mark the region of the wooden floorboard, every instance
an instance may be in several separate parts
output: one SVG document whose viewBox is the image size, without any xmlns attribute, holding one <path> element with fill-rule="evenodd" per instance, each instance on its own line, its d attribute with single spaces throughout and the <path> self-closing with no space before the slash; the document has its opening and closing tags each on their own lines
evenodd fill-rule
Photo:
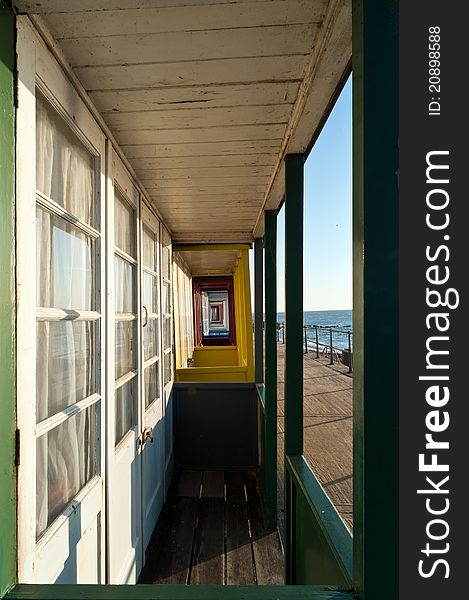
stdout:
<svg viewBox="0 0 469 600">
<path fill-rule="evenodd" d="M 202 498 L 224 498 L 224 471 L 204 471 L 203 475 L 202 494 Z"/>
<path fill-rule="evenodd" d="M 194 471 L 186 470 L 181 472 L 178 485 L 177 492 L 178 496 L 186 497 L 199 498 L 200 493 L 200 489 L 202 481 L 202 471 Z"/>
<path fill-rule="evenodd" d="M 163 510 L 149 548 L 147 552 L 147 560 L 139 581 L 143 583 L 176 584 L 186 584 L 188 581 L 197 512 L 198 499 L 194 498 L 180 497 L 173 497 L 165 506 Z"/>
<path fill-rule="evenodd" d="M 229 473 L 225 473 L 226 496 L 226 584 L 256 584 L 255 570 L 248 521 L 248 513 L 244 485 L 244 479 L 241 473 Z"/>
<path fill-rule="evenodd" d="M 217 498 L 200 498 L 199 503 L 199 511 L 195 537 L 193 559 L 189 584 L 224 584 L 224 539 L 225 517 L 225 504 L 223 499 Z"/>
<path fill-rule="evenodd" d="M 283 555 L 278 530 L 276 526 L 267 526 L 265 521 L 261 503 L 256 484 L 256 480 L 251 474 L 244 474 L 244 478 L 246 487 L 251 531 L 253 552 L 256 571 L 257 585 L 282 585 L 284 582 L 284 566 Z"/>
<path fill-rule="evenodd" d="M 283 555 L 277 528 L 266 528 L 255 476 L 249 473 L 212 471 L 182 471 L 174 479 L 147 551 L 145 565 L 138 583 L 171 584 L 224 585 L 283 584 Z"/>
</svg>

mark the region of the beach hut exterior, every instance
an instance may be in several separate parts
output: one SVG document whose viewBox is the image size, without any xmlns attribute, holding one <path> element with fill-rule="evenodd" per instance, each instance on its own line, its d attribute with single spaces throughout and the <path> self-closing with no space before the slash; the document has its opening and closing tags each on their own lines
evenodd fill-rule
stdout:
<svg viewBox="0 0 469 600">
<path fill-rule="evenodd" d="M 223 0 L 0 1 L 0 445 L 0 598 L 198 598 L 395 598 L 397 594 L 397 282 L 397 2 L 377 3 L 366 0 L 287 0 L 227 2 Z M 303 236 L 303 164 L 353 66 L 354 110 L 354 540 L 302 455 Z M 145 562 L 145 554 L 168 492 L 175 466 L 218 469 L 241 468 L 258 472 L 267 521 L 276 520 L 276 214 L 284 202 L 286 214 L 285 466 L 286 479 L 285 586 L 268 587 L 103 586 L 98 584 L 135 584 Z M 248 252 L 255 252 L 255 307 L 254 344 Z"/>
</svg>

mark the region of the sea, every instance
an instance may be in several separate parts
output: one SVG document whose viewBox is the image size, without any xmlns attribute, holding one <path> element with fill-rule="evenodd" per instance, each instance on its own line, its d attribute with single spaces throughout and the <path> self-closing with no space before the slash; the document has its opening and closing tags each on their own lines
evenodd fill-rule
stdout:
<svg viewBox="0 0 469 600">
<path fill-rule="evenodd" d="M 319 341 L 326 345 L 330 343 L 330 338 L 329 327 L 339 331 L 333 331 L 333 346 L 340 349 L 348 349 L 348 336 L 346 332 L 352 331 L 352 310 L 328 310 L 324 311 L 304 311 L 304 325 L 318 326 L 318 337 Z M 307 335 L 309 344 L 315 344 L 316 335 L 314 330 L 307 330 Z M 285 313 L 280 311 L 277 315 L 277 323 L 284 323 Z M 351 337 L 351 347 L 353 347 L 353 334 Z M 344 330 L 343 334 L 340 330 Z"/>
</svg>

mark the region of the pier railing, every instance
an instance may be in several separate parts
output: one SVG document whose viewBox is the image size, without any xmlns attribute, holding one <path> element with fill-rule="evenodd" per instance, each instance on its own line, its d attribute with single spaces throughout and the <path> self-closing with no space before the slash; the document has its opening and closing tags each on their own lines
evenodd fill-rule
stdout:
<svg viewBox="0 0 469 600">
<path fill-rule="evenodd" d="M 304 353 L 313 352 L 316 354 L 316 358 L 325 357 L 329 359 L 331 366 L 335 362 L 343 364 L 348 367 L 348 372 L 352 373 L 353 363 L 352 358 L 353 354 L 352 347 L 352 339 L 353 333 L 351 329 L 339 326 L 308 325 L 304 325 Z M 284 323 L 277 323 L 277 342 L 285 343 L 285 327 Z M 340 342 L 343 346 L 337 346 Z M 340 335 L 340 341 L 337 339 Z M 326 337 L 328 341 L 324 341 Z M 336 335 L 334 340 L 334 333 Z"/>
</svg>

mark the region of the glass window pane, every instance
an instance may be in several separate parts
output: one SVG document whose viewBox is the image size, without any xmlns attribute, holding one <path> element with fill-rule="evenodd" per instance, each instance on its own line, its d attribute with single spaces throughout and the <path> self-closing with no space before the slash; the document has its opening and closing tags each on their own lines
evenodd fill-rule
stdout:
<svg viewBox="0 0 469 600">
<path fill-rule="evenodd" d="M 116 313 L 135 313 L 134 290 L 134 266 L 118 256 L 115 256 L 115 309 Z"/>
<path fill-rule="evenodd" d="M 146 272 L 143 272 L 143 303 L 144 305 L 150 313 L 158 313 L 158 278 Z"/>
<path fill-rule="evenodd" d="M 159 334 L 158 319 L 149 318 L 147 325 L 143 329 L 144 356 L 144 360 L 148 360 L 153 357 L 159 355 Z"/>
<path fill-rule="evenodd" d="M 171 287 L 169 283 L 164 282 L 163 284 L 163 288 L 162 301 L 163 305 L 162 310 L 163 314 L 167 314 L 171 312 Z"/>
<path fill-rule="evenodd" d="M 118 444 L 127 432 L 135 427 L 137 423 L 137 400 L 136 385 L 137 379 L 135 376 L 133 379 L 117 389 L 115 392 L 115 445 Z"/>
<path fill-rule="evenodd" d="M 94 191 L 95 187 L 95 158 L 84 146 L 66 123 L 38 91 L 36 105 L 36 185 L 38 190 L 55 201 L 81 220 L 97 228 L 95 213 Z"/>
<path fill-rule="evenodd" d="M 149 228 L 145 227 L 143 229 L 143 265 L 147 268 L 153 271 L 157 271 L 156 250 L 157 246 L 156 241 L 156 236 Z"/>
<path fill-rule="evenodd" d="M 164 375 L 164 385 L 165 385 L 171 381 L 172 377 L 172 353 L 170 352 L 164 355 L 163 373 Z"/>
<path fill-rule="evenodd" d="M 167 349 L 167 348 L 171 347 L 171 324 L 172 320 L 169 316 L 169 318 L 164 318 L 163 321 L 163 349 Z"/>
<path fill-rule="evenodd" d="M 162 274 L 164 278 L 170 279 L 171 267 L 171 238 L 168 232 L 163 228 L 162 251 Z"/>
<path fill-rule="evenodd" d="M 37 305 L 41 307 L 66 309 L 71 310 L 96 310 L 94 269 L 95 265 L 95 244 L 94 240 L 63 219 L 52 214 L 45 210 L 37 208 L 37 246 L 36 257 L 37 279 Z"/>
<path fill-rule="evenodd" d="M 116 346 L 115 359 L 115 378 L 117 379 L 135 368 L 136 328 L 136 321 L 121 321 L 115 323 L 115 342 Z"/>
<path fill-rule="evenodd" d="M 145 369 L 145 409 L 155 400 L 159 397 L 159 361 L 153 364 Z"/>
<path fill-rule="evenodd" d="M 135 258 L 135 212 L 131 205 L 123 199 L 116 190 L 115 197 L 115 245 L 124 252 Z"/>
<path fill-rule="evenodd" d="M 97 435 L 96 428 L 97 404 L 71 417 L 66 421 L 36 440 L 37 459 L 36 488 L 37 537 L 58 517 L 70 501 L 76 496 L 79 491 L 97 472 L 96 459 L 96 451 Z"/>
<path fill-rule="evenodd" d="M 62 321 L 46 322 L 38 321 L 37 326 L 37 393 L 36 397 L 37 415 L 37 423 L 61 411 L 65 408 L 97 392 L 96 383 L 95 347 L 97 322 L 77 321 Z"/>
</svg>

